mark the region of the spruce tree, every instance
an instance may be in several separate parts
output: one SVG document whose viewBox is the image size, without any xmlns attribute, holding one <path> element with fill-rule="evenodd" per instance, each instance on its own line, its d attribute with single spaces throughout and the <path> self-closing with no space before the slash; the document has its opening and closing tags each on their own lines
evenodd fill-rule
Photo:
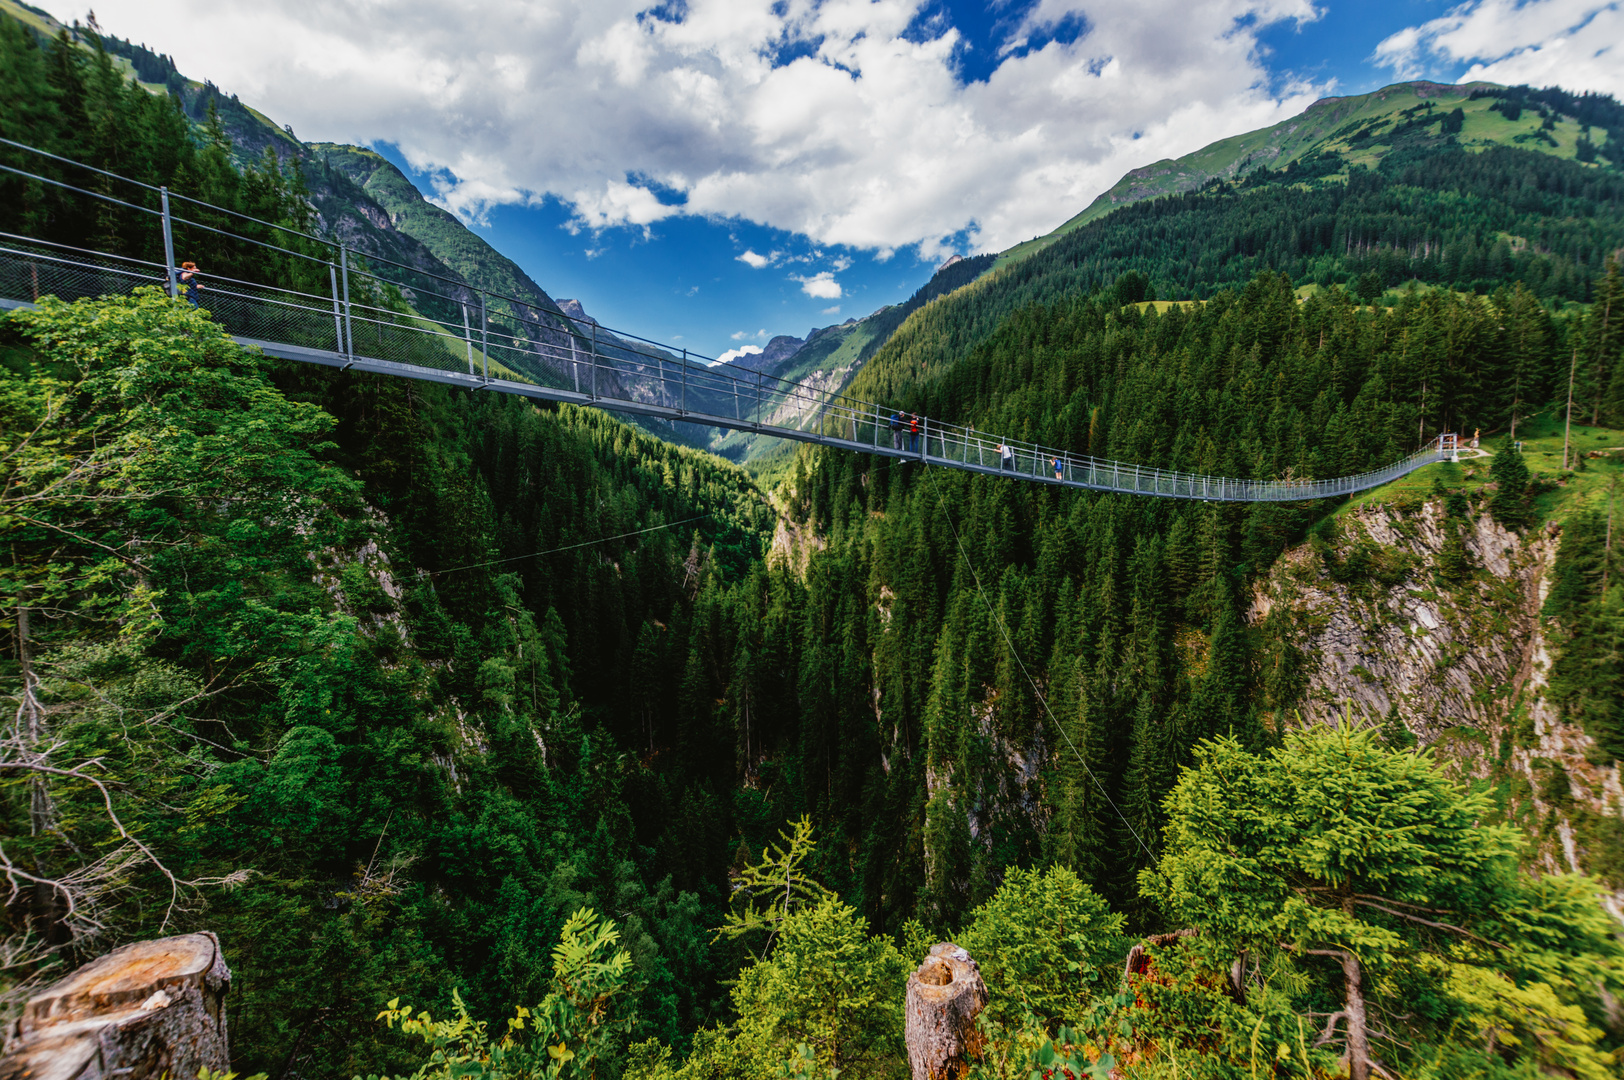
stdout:
<svg viewBox="0 0 1624 1080">
<path fill-rule="evenodd" d="M 1530 512 L 1527 499 L 1530 474 L 1523 456 L 1509 437 L 1495 453 L 1490 466 L 1490 478 L 1498 486 L 1489 503 L 1489 512 L 1495 520 L 1508 529 L 1521 528 L 1528 523 Z"/>
</svg>

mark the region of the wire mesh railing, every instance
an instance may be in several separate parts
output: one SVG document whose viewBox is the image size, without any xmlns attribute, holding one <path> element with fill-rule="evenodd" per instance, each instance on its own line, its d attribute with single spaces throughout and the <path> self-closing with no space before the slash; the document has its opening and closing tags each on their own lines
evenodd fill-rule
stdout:
<svg viewBox="0 0 1624 1080">
<path fill-rule="evenodd" d="M 0 298 L 29 303 L 53 295 L 65 300 L 129 293 L 141 286 L 160 286 L 179 302 L 194 302 L 237 338 L 288 358 L 421 378 L 769 435 L 1029 481 L 1137 495 L 1216 501 L 1302 501 L 1349 494 L 1383 484 L 1454 453 L 1454 436 L 1446 435 L 1400 461 L 1367 473 L 1324 480 L 1228 478 L 1172 471 L 1080 455 L 862 401 L 831 387 L 718 366 L 710 358 L 600 326 L 596 321 L 432 273 L 270 222 L 188 200 L 194 215 L 243 219 L 267 230 L 258 238 L 170 213 L 170 192 L 135 183 L 131 201 L 51 180 L 52 184 L 92 200 L 107 200 L 157 220 L 163 248 L 147 257 L 116 254 L 0 231 Z M 182 281 L 174 255 L 177 230 L 184 238 L 198 232 L 222 245 L 245 243 L 259 249 L 270 263 L 281 275 L 270 282 L 200 267 L 189 284 Z M 156 193 L 157 209 L 132 201 Z M 10 175 L 34 175 L 4 166 Z"/>
</svg>

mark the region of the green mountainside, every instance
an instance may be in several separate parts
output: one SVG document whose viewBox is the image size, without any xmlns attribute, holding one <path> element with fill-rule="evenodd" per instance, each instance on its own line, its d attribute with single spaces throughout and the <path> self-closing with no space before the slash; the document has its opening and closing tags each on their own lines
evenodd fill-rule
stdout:
<svg viewBox="0 0 1624 1080">
<path fill-rule="evenodd" d="M 1118 209 L 1137 202 L 1195 190 L 1215 180 L 1235 181 L 1254 169 L 1297 170 L 1292 176 L 1345 178 L 1352 167 L 1373 168 L 1396 149 L 1424 137 L 1452 134 L 1461 147 L 1478 151 L 1497 146 L 1516 146 L 1567 159 L 1606 156 L 1611 140 L 1624 138 L 1624 122 L 1615 117 L 1609 126 L 1587 125 L 1583 120 L 1538 108 L 1516 115 L 1496 109 L 1501 99 L 1483 92 L 1503 89 L 1488 83 L 1454 85 L 1410 81 L 1364 95 L 1321 99 L 1298 116 L 1267 128 L 1222 140 L 1177 159 L 1166 159 L 1132 170 L 1083 210 L 1050 233 L 1010 248 L 999 255 L 998 266 L 1024 258 L 1067 234 Z"/>
<path fill-rule="evenodd" d="M 419 242 L 460 278 L 477 287 L 517 298 L 542 309 L 557 309 L 553 299 L 521 269 L 464 226 L 455 216 L 427 201 L 396 167 L 373 151 L 357 147 L 323 143 L 307 144 L 307 152 L 322 164 L 352 180 L 387 212 L 390 225 Z"/>
<path fill-rule="evenodd" d="M 1608 1079 L 1623 1062 L 1624 949 L 1614 916 L 1624 892 L 1624 610 L 1612 517 L 1624 443 L 1624 196 L 1619 169 L 1510 144 L 1474 151 L 1429 118 L 1382 158 L 1305 178 L 1296 161 L 1118 208 L 1002 269 L 947 266 L 909 309 L 812 336 L 784 370 L 849 371 L 854 394 L 988 430 L 1147 465 L 1251 477 L 1328 478 L 1388 462 L 1445 431 L 1482 434 L 1479 448 L 1350 504 L 1214 504 L 1093 494 L 858 455 L 797 449 L 769 494 L 744 470 L 591 411 L 267 360 L 235 347 L 207 315 L 158 292 L 11 312 L 0 325 L 0 689 L 14 718 L 0 742 L 0 845 L 18 890 L 0 911 L 0 1010 L 110 946 L 177 931 L 214 930 L 232 966 L 232 1066 L 243 1074 L 667 1080 L 906 1077 L 906 976 L 934 942 L 955 941 L 977 961 L 991 995 L 967 1079 L 1212 1080 L 1394 1076 L 1447 1080 Z M 226 126 L 260 121 L 190 87 L 154 94 L 94 35 L 58 46 L 0 19 L 0 133 L 286 226 L 338 228 L 453 269 L 348 172 L 243 155 Z M 0 176 L 0 230 L 118 252 L 150 249 L 150 216 Z M 257 245 L 216 242 L 210 260 L 246 276 L 289 271 Z"/>
</svg>

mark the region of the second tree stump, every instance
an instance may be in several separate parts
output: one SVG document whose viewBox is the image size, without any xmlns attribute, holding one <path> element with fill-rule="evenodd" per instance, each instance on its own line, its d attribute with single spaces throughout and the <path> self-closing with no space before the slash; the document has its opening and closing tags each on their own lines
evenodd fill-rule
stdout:
<svg viewBox="0 0 1624 1080">
<path fill-rule="evenodd" d="M 928 956 L 907 981 L 905 1014 L 905 1038 L 913 1080 L 957 1080 L 967 1068 L 966 1056 L 979 1049 L 974 1019 L 988 1001 L 988 994 L 977 964 L 964 949 L 952 943 L 941 943 L 932 947 Z"/>
</svg>

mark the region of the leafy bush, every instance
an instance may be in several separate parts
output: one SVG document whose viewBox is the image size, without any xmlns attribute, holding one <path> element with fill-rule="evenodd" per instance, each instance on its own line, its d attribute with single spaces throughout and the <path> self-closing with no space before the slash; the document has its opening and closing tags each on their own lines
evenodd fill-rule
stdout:
<svg viewBox="0 0 1624 1080">
<path fill-rule="evenodd" d="M 410 1077 L 416 1080 L 592 1080 L 606 1062 L 620 1051 L 619 1041 L 631 1027 L 631 1018 L 622 1007 L 632 960 L 626 949 L 613 949 L 621 937 L 614 923 L 583 907 L 568 918 L 553 953 L 554 970 L 549 994 L 533 1008 L 518 1007 L 500 1038 L 491 1038 L 485 1022 L 473 1020 L 458 991 L 453 990 L 453 1018 L 435 1021 L 427 1010 L 412 1016 L 412 1006 L 393 998 L 379 1015 L 392 1029 L 398 1020 L 402 1034 L 418 1036 L 429 1049 L 428 1057 Z M 372 1074 L 366 1080 L 388 1080 Z"/>
</svg>

